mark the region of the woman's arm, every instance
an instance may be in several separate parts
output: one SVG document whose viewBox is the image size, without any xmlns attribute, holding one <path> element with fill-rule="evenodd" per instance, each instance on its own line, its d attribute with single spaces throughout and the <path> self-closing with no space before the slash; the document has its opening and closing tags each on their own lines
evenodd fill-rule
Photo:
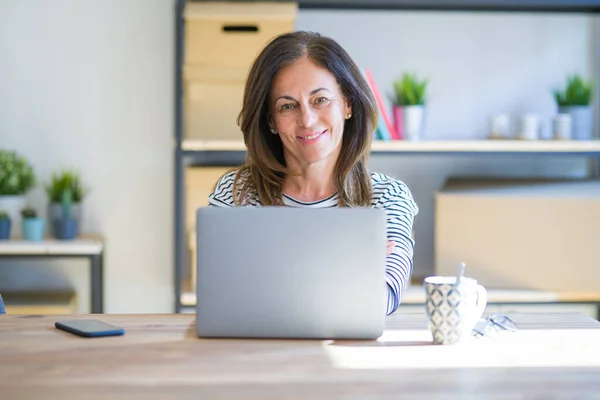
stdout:
<svg viewBox="0 0 600 400">
<path fill-rule="evenodd" d="M 382 195 L 380 207 L 385 208 L 387 215 L 387 240 L 395 242 L 395 246 L 386 259 L 386 282 L 388 286 L 387 305 L 386 315 L 390 314 L 397 310 L 410 279 L 413 268 L 413 255 L 414 241 L 411 234 L 415 215 L 418 213 L 418 208 L 407 186 L 399 181 L 392 181 L 388 190 Z"/>
</svg>

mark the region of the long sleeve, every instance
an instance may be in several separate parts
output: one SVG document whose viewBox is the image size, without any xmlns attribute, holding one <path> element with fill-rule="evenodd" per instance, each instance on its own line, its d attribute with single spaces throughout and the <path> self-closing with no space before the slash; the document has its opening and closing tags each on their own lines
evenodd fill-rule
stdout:
<svg viewBox="0 0 600 400">
<path fill-rule="evenodd" d="M 386 210 L 387 216 L 387 240 L 395 242 L 394 251 L 386 258 L 386 282 L 388 286 L 387 293 L 387 307 L 386 314 L 389 315 L 397 310 L 410 279 L 413 268 L 413 257 L 414 241 L 411 234 L 415 215 L 418 213 L 418 208 L 407 186 L 402 182 L 394 180 L 387 185 L 388 189 L 382 193 L 377 206 Z"/>
</svg>

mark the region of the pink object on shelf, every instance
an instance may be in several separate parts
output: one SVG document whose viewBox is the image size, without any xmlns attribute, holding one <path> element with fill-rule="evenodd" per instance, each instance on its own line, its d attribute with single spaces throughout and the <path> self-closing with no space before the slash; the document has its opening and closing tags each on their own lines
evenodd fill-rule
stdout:
<svg viewBox="0 0 600 400">
<path fill-rule="evenodd" d="M 403 114 L 403 110 L 401 106 L 397 105 L 393 107 L 393 114 L 395 130 L 398 138 L 400 140 L 404 139 L 404 127 Z"/>
<path fill-rule="evenodd" d="M 396 131 L 393 126 L 388 114 L 385 109 L 385 105 L 382 97 L 376 85 L 372 74 L 369 68 L 365 68 L 364 71 L 365 76 L 373 94 L 378 107 L 379 111 L 383 118 L 385 124 L 390 134 L 391 140 L 396 140 L 400 139 Z"/>
</svg>

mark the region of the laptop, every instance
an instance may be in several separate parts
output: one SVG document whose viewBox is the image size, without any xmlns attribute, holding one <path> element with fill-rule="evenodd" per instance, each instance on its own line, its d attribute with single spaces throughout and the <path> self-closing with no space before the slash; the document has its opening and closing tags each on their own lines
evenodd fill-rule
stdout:
<svg viewBox="0 0 600 400">
<path fill-rule="evenodd" d="M 385 258 L 386 254 L 386 216 L 384 210 L 365 208 L 332 208 L 320 209 L 281 207 L 246 207 L 230 208 L 204 207 L 197 210 L 197 283 L 196 328 L 198 337 L 241 338 L 352 339 L 376 339 L 383 333 L 386 310 Z"/>
</svg>

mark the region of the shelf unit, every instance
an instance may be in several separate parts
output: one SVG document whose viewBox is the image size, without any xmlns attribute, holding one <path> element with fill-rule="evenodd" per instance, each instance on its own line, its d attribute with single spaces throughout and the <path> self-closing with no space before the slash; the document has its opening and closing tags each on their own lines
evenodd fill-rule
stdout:
<svg viewBox="0 0 600 400">
<path fill-rule="evenodd" d="M 194 306 L 190 301 L 195 294 L 182 293 L 182 273 L 184 265 L 188 266 L 185 239 L 183 176 L 185 168 L 190 165 L 217 166 L 241 163 L 245 154 L 243 141 L 203 140 L 195 140 L 185 139 L 183 132 L 182 75 L 184 42 L 185 38 L 184 17 L 185 0 L 176 0 L 175 9 L 176 28 L 175 77 L 175 130 L 174 153 L 175 158 L 174 201 L 175 233 L 174 238 L 174 286 L 175 312 L 179 313 Z M 584 141 L 559 141 L 476 140 L 472 141 L 422 141 L 418 142 L 398 141 L 374 141 L 371 150 L 372 156 L 387 154 L 437 155 L 452 156 L 485 154 L 486 155 L 515 155 L 538 156 L 550 155 L 563 156 L 586 156 L 594 161 L 591 170 L 593 175 L 600 176 L 600 140 Z M 410 10 L 455 11 L 521 12 L 551 12 L 600 14 L 600 0 L 296 0 L 299 9 L 358 10 Z M 595 93 L 600 93 L 600 71 L 598 71 L 599 79 L 596 79 Z M 596 32 L 597 40 L 600 44 L 600 32 Z M 239 2 L 248 2 L 252 0 L 235 0 Z"/>
</svg>

